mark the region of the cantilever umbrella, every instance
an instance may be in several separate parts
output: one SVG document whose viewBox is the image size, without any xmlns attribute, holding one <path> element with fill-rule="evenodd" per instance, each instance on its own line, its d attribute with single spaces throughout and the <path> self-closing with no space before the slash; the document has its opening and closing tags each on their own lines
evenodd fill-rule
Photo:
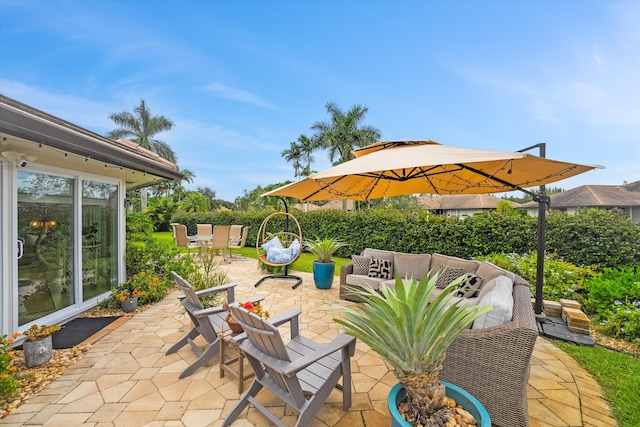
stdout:
<svg viewBox="0 0 640 427">
<path fill-rule="evenodd" d="M 539 203 L 538 244 L 538 271 L 536 287 L 536 314 L 541 315 L 543 274 L 545 209 L 550 201 L 544 193 L 534 194 L 525 188 L 545 185 L 603 166 L 595 165 L 584 165 L 553 160 L 520 152 L 503 152 L 446 146 L 430 140 L 420 141 L 400 141 L 378 142 L 352 152 L 355 158 L 299 181 L 268 192 L 262 196 L 284 196 L 297 198 L 303 201 L 336 200 L 363 200 L 411 194 L 473 194 L 496 193 L 519 190 L 532 195 Z"/>
</svg>

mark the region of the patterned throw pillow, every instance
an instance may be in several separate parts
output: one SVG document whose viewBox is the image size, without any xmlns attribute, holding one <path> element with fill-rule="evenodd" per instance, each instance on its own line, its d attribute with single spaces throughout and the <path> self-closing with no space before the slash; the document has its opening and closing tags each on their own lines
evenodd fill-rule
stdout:
<svg viewBox="0 0 640 427">
<path fill-rule="evenodd" d="M 370 261 L 373 257 L 366 256 L 352 255 L 353 269 L 353 274 L 358 275 L 368 275 Z"/>
<path fill-rule="evenodd" d="M 369 263 L 368 276 L 370 277 L 386 279 L 392 279 L 392 260 L 384 260 L 372 258 Z"/>
<path fill-rule="evenodd" d="M 457 297 L 472 298 L 478 296 L 483 279 L 479 277 L 473 273 L 468 273 L 468 279 L 462 284 L 458 288 L 456 295 Z"/>
<path fill-rule="evenodd" d="M 440 289 L 444 289 L 448 285 L 454 280 L 459 277 L 463 274 L 463 268 L 452 268 L 445 265 L 441 265 L 439 271 L 438 280 L 437 278 L 436 287 Z"/>
</svg>

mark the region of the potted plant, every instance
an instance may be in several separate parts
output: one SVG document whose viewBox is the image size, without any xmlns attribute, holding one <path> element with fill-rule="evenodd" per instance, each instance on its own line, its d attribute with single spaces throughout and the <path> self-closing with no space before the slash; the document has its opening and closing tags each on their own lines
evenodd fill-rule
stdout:
<svg viewBox="0 0 640 427">
<path fill-rule="evenodd" d="M 239 302 L 238 305 L 251 312 L 267 320 L 270 316 L 269 312 L 263 308 L 260 302 L 254 302 L 248 301 L 246 302 Z M 227 325 L 228 323 L 230 329 L 235 333 L 242 333 L 243 329 L 241 325 L 237 323 L 231 314 L 231 311 L 228 303 L 225 302 L 222 307 L 228 312 L 226 319 Z"/>
<path fill-rule="evenodd" d="M 113 289 L 113 294 L 116 300 L 120 302 L 121 308 L 125 313 L 132 313 L 137 307 L 139 297 L 145 295 L 145 281 L 150 280 L 146 272 L 141 272 L 128 279 L 116 288 Z"/>
<path fill-rule="evenodd" d="M 29 368 L 42 365 L 46 363 L 50 360 L 52 352 L 52 341 L 51 334 L 61 329 L 60 325 L 55 324 L 51 326 L 34 324 L 22 333 L 27 337 L 23 345 L 26 366 Z"/>
<path fill-rule="evenodd" d="M 448 401 L 451 388 L 440 382 L 438 376 L 448 348 L 459 334 L 477 318 L 492 308 L 471 306 L 465 301 L 452 302 L 453 293 L 466 279 L 465 275 L 453 281 L 429 304 L 430 297 L 437 281 L 437 274 L 429 280 L 427 274 L 418 285 L 414 279 L 404 280 L 396 278 L 394 290 L 382 284 L 378 292 L 372 288 L 356 289 L 352 288 L 348 290 L 365 301 L 355 309 L 347 307 L 344 312 L 344 319 L 334 319 L 345 332 L 361 340 L 390 363 L 400 384 L 393 389 L 388 402 L 392 419 L 392 426 L 442 426 L 454 417 Z M 480 421 L 479 426 L 490 426 L 489 416 L 481 405 L 467 392 L 465 398 L 477 404 L 475 408 L 464 408 Z M 406 395 L 404 417 L 394 418 L 394 412 L 399 416 L 397 405 L 403 400 L 402 395 L 398 398 L 396 394 L 401 388 Z"/>
<path fill-rule="evenodd" d="M 335 271 L 335 262 L 331 259 L 336 250 L 348 245 L 334 238 L 325 237 L 306 241 L 305 246 L 309 252 L 316 256 L 317 260 L 313 260 L 313 270 L 314 282 L 317 288 L 322 289 L 330 289 L 332 285 Z"/>
</svg>

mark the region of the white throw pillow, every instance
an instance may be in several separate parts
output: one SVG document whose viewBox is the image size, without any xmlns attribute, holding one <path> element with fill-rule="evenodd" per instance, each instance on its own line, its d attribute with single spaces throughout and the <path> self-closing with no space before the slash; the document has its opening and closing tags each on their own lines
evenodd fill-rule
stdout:
<svg viewBox="0 0 640 427">
<path fill-rule="evenodd" d="M 499 276 L 495 278 L 495 287 L 481 298 L 477 305 L 482 308 L 491 304 L 492 309 L 474 321 L 473 325 L 473 329 L 478 329 L 501 325 L 512 320 L 513 314 L 513 283 L 507 276 Z"/>
</svg>

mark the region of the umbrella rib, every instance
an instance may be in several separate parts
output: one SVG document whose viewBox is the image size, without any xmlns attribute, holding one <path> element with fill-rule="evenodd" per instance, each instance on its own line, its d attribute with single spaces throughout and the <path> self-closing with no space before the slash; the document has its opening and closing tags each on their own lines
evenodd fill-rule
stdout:
<svg viewBox="0 0 640 427">
<path fill-rule="evenodd" d="M 499 183 L 510 187 L 516 190 L 520 190 L 529 195 L 535 196 L 534 193 L 521 187 L 517 185 L 501 179 L 494 176 L 490 174 L 463 164 L 455 164 L 462 169 L 465 169 L 489 179 L 493 180 Z"/>
<path fill-rule="evenodd" d="M 321 188 L 314 192 L 301 199 L 302 201 L 306 201 L 310 198 L 324 190 L 331 187 L 334 184 L 346 177 L 346 175 L 344 175 L 339 177 L 335 180 L 329 183 L 326 183 L 320 179 L 319 182 L 322 182 L 323 186 Z"/>
</svg>

